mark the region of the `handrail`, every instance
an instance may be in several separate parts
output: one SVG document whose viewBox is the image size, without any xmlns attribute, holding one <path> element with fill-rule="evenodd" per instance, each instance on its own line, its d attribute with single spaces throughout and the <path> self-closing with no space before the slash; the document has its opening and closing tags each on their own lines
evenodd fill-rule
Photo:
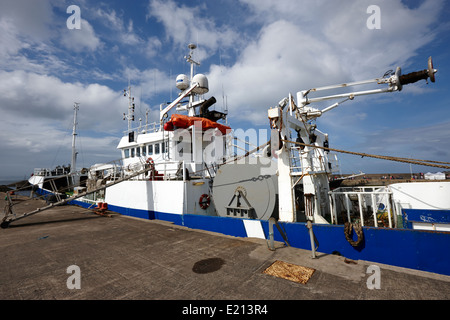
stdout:
<svg viewBox="0 0 450 320">
<path fill-rule="evenodd" d="M 396 218 L 396 209 L 394 204 L 391 199 L 392 191 L 384 187 L 379 187 L 375 186 L 373 187 L 365 187 L 376 189 L 372 191 L 359 191 L 355 190 L 351 191 L 330 191 L 329 195 L 331 198 L 330 204 L 332 224 L 337 223 L 337 219 L 336 196 L 340 195 L 344 195 L 345 202 L 344 206 L 347 212 L 347 218 L 349 222 L 351 221 L 350 214 L 350 205 L 351 207 L 349 196 L 353 195 L 357 195 L 357 200 L 360 216 L 361 226 L 364 226 L 363 203 L 362 205 L 363 200 L 362 197 L 366 195 L 366 196 L 370 196 L 372 207 L 372 211 L 374 222 L 375 227 L 378 227 L 377 215 L 377 211 L 375 204 L 375 196 L 379 195 L 383 196 L 387 196 L 386 206 L 388 218 L 389 228 L 393 228 L 393 224 L 391 216 L 391 208 Z"/>
</svg>

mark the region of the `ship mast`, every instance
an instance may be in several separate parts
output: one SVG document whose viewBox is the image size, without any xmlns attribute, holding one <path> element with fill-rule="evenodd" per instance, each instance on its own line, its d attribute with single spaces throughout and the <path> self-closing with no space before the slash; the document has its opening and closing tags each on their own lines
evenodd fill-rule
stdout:
<svg viewBox="0 0 450 320">
<path fill-rule="evenodd" d="M 73 175 L 76 171 L 76 161 L 77 153 L 75 145 L 76 136 L 77 136 L 76 130 L 77 122 L 77 113 L 79 109 L 79 103 L 75 102 L 74 105 L 74 115 L 73 124 L 72 143 L 72 156 L 71 163 L 70 174 Z"/>
<path fill-rule="evenodd" d="M 187 46 L 190 50 L 190 51 L 189 55 L 184 57 L 189 64 L 190 62 L 190 81 L 191 85 L 193 83 L 194 73 L 194 64 L 200 67 L 200 63 L 193 60 L 192 58 L 194 51 L 197 47 L 195 44 L 192 43 Z M 189 111 L 189 116 L 193 116 L 195 115 L 195 111 L 192 107 L 192 105 L 194 101 L 194 95 L 191 94 L 189 97 L 189 105 L 188 109 Z"/>
<path fill-rule="evenodd" d="M 129 103 L 128 104 L 128 114 L 123 113 L 123 120 L 127 119 L 128 121 L 128 132 L 131 132 L 132 128 L 132 121 L 134 121 L 134 114 L 135 108 L 134 97 L 132 97 L 131 92 L 131 86 L 129 85 L 128 87 L 128 91 L 124 89 L 124 96 L 128 96 Z"/>
<path fill-rule="evenodd" d="M 185 97 L 189 96 L 189 102 L 185 109 L 188 110 L 188 116 L 195 116 L 195 108 L 193 108 L 195 94 L 204 93 L 209 90 L 202 90 L 205 88 L 200 88 L 200 83 L 194 81 L 194 64 L 200 67 L 200 63 L 193 60 L 192 58 L 194 51 L 197 47 L 196 45 L 191 43 L 187 46 L 190 50 L 189 55 L 184 57 L 189 64 L 190 62 L 190 75 L 189 84 L 183 87 L 176 87 L 183 91 L 179 94 L 178 98 L 173 101 L 167 106 L 163 110 L 163 106 L 161 104 L 160 111 L 160 123 L 163 124 L 164 117 L 167 117 L 167 113 L 174 107 L 178 105 Z M 200 91 L 196 89 L 201 89 Z M 206 84 L 207 86 L 207 79 Z"/>
</svg>

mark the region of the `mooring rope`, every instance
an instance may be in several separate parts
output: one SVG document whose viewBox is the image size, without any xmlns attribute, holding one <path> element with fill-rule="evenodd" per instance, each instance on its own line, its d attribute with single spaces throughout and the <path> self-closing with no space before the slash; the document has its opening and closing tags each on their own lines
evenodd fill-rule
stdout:
<svg viewBox="0 0 450 320">
<path fill-rule="evenodd" d="M 353 225 L 352 223 L 346 222 L 344 228 L 345 237 L 348 242 L 354 247 L 356 248 L 356 247 L 360 246 L 364 239 L 364 236 L 362 228 L 361 223 L 358 222 Z M 357 235 L 358 238 L 355 242 L 352 238 L 352 229 L 354 229 L 354 230 Z"/>
<path fill-rule="evenodd" d="M 399 162 L 408 163 L 427 166 L 441 168 L 446 169 L 450 169 L 450 166 L 443 164 L 450 164 L 449 162 L 444 162 L 429 160 L 412 159 L 400 157 L 386 156 L 382 155 L 378 155 L 363 153 L 349 151 L 314 145 L 297 142 L 283 139 L 281 141 L 303 146 L 322 149 L 329 151 L 331 151 L 361 156 L 362 157 L 367 157 Z"/>
<path fill-rule="evenodd" d="M 243 155 L 239 156 L 235 156 L 234 158 L 230 159 L 219 165 L 220 166 L 237 161 L 249 156 L 249 155 L 254 153 L 258 151 L 268 145 L 271 141 L 272 140 L 270 140 L 265 143 L 247 152 Z"/>
</svg>

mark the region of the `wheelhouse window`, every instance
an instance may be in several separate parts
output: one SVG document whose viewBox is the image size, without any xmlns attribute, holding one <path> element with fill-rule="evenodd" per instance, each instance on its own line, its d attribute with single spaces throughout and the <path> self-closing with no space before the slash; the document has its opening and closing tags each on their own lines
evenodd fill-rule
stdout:
<svg viewBox="0 0 450 320">
<path fill-rule="evenodd" d="M 141 154 L 144 158 L 146 155 L 146 151 L 147 147 L 145 145 L 144 147 L 143 145 Z"/>
<path fill-rule="evenodd" d="M 142 148 L 138 147 L 136 149 L 136 156 L 139 157 L 141 156 L 141 152 L 140 154 L 141 149 Z"/>
<path fill-rule="evenodd" d="M 130 150 L 128 149 L 124 149 L 124 158 L 129 158 L 130 156 Z"/>
<path fill-rule="evenodd" d="M 151 155 L 153 155 L 153 145 L 151 144 L 149 145 L 148 146 L 148 153 L 149 157 Z"/>
<path fill-rule="evenodd" d="M 135 157 L 135 148 L 131 148 L 131 157 Z"/>
<path fill-rule="evenodd" d="M 154 145 L 155 147 L 155 154 L 159 154 L 160 152 L 160 144 L 158 143 Z"/>
</svg>

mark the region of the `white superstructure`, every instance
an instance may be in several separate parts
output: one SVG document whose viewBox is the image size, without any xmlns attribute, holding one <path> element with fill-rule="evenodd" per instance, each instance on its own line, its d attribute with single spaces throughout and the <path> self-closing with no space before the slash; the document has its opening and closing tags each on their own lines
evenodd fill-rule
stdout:
<svg viewBox="0 0 450 320">
<path fill-rule="evenodd" d="M 217 121 L 226 119 L 226 113 L 208 110 L 216 102 L 215 98 L 204 99 L 203 96 L 209 91 L 207 78 L 202 74 L 194 74 L 194 65 L 199 65 L 192 57 L 196 46 L 191 43 L 189 55 L 185 57 L 191 68 L 191 76 L 179 75 L 176 79 L 176 86 L 180 91 L 179 96 L 168 105 L 161 105 L 159 122 L 141 125 L 137 128 L 131 128 L 134 117 L 134 99 L 131 95 L 131 87 L 124 91 L 124 96 L 128 96 L 129 101 L 128 114 L 124 114 L 124 120 L 128 120 L 128 128 L 117 147 L 121 151 L 122 163 L 109 166 L 97 165 L 91 168 L 89 188 L 93 189 L 102 183 L 106 185 L 116 179 L 125 178 L 137 172 L 147 169 L 147 171 L 129 180 L 107 188 L 102 201 L 119 212 L 148 218 L 157 215 L 180 215 L 187 212 L 202 215 L 215 215 L 215 211 L 211 203 L 211 182 L 219 164 L 223 163 L 226 152 L 227 136 L 230 128 Z M 169 111 L 176 111 L 170 119 L 168 115 Z"/>
</svg>

